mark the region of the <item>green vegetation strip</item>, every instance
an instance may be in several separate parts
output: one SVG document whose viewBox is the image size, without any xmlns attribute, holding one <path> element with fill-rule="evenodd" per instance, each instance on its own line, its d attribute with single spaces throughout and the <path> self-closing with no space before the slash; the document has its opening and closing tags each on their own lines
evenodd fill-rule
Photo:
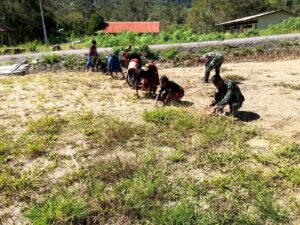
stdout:
<svg viewBox="0 0 300 225">
<path fill-rule="evenodd" d="M 72 37 L 67 40 L 71 43 L 75 41 L 82 40 L 82 41 L 74 47 L 78 49 L 87 48 L 91 45 L 92 40 L 96 40 L 98 44 L 98 47 L 115 47 L 132 45 L 133 46 L 143 45 L 162 44 L 182 43 L 193 42 L 197 42 L 217 40 L 223 40 L 237 38 L 242 38 L 276 34 L 280 34 L 295 33 L 300 31 L 300 17 L 296 17 L 285 20 L 277 25 L 272 25 L 268 28 L 263 30 L 251 30 L 247 32 L 243 33 L 220 33 L 198 34 L 194 33 L 191 28 L 185 27 L 187 26 L 177 28 L 176 30 L 168 31 L 163 31 L 159 34 L 153 34 L 147 33 L 142 35 L 134 33 L 123 33 L 115 35 L 101 34 L 96 36 Z M 18 48 L 33 52 L 39 51 L 43 52 L 52 50 L 52 46 L 46 46 L 38 41 L 35 41 L 17 46 Z M 69 49 L 70 44 L 62 44 L 62 49 Z M 2 51 L 6 47 L 2 47 Z"/>
</svg>

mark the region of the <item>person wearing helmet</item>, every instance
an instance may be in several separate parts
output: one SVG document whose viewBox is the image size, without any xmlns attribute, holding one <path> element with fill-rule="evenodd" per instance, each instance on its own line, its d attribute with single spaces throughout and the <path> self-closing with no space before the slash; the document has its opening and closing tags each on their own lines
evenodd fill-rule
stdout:
<svg viewBox="0 0 300 225">
<path fill-rule="evenodd" d="M 224 62 L 224 57 L 221 53 L 217 52 L 213 51 L 215 52 L 210 52 L 205 54 L 200 58 L 199 62 L 203 64 L 205 64 L 205 75 L 203 81 L 203 83 L 208 83 L 209 75 L 210 77 L 210 73 L 214 68 L 217 76 L 220 76 L 220 71 L 221 67 Z"/>
<path fill-rule="evenodd" d="M 214 99 L 210 105 L 208 106 L 212 108 L 212 113 L 216 114 L 217 113 L 223 113 L 223 110 L 226 105 L 229 105 L 230 109 L 230 115 L 236 116 L 236 114 L 241 107 L 245 99 L 238 86 L 235 82 L 229 80 L 225 82 L 220 76 L 214 75 L 212 78 L 212 82 L 217 89 L 216 93 L 215 94 Z"/>
<path fill-rule="evenodd" d="M 170 81 L 167 76 L 162 76 L 160 80 L 161 86 L 161 88 L 158 95 L 157 94 L 156 103 L 157 106 L 158 101 L 162 101 L 164 105 L 166 105 L 171 102 L 174 101 L 180 101 L 182 97 L 183 97 L 185 93 L 183 88 L 179 85 L 173 81 Z"/>
</svg>

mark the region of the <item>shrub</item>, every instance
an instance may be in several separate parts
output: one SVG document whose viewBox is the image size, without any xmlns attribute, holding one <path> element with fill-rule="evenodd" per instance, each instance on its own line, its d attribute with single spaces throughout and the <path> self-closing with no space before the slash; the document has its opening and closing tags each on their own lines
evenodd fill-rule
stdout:
<svg viewBox="0 0 300 225">
<path fill-rule="evenodd" d="M 42 62 L 49 63 L 47 64 L 52 64 L 60 62 L 61 58 L 61 56 L 56 54 L 51 54 L 53 55 L 43 55 L 42 58 Z"/>
<path fill-rule="evenodd" d="M 176 56 L 178 52 L 179 51 L 175 48 L 169 48 L 165 50 L 162 50 L 160 54 L 162 58 L 169 59 L 174 59 Z"/>
</svg>

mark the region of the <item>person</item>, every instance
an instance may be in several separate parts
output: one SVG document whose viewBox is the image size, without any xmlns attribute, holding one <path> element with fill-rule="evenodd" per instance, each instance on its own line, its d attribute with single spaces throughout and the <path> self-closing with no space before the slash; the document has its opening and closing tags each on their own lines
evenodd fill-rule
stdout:
<svg viewBox="0 0 300 225">
<path fill-rule="evenodd" d="M 141 54 L 140 52 L 133 52 L 131 55 L 130 53 L 128 59 L 130 64 L 131 61 L 134 61 L 138 63 L 139 68 L 140 70 L 143 64 Z"/>
<path fill-rule="evenodd" d="M 141 53 L 137 52 L 135 52 L 129 55 L 129 57 L 128 74 L 127 78 L 128 77 L 127 81 L 136 91 L 136 96 L 140 96 L 138 94 L 138 90 L 141 79 L 140 78 L 142 77 L 140 77 L 142 65 Z"/>
<path fill-rule="evenodd" d="M 97 49 L 97 43 L 94 39 L 92 42 L 92 45 L 89 50 L 89 54 L 87 56 L 87 62 L 86 66 L 88 70 L 91 65 L 92 68 L 93 73 L 95 71 L 95 67 L 97 63 L 98 56 Z"/>
<path fill-rule="evenodd" d="M 113 54 L 109 56 L 108 61 L 108 71 L 110 72 L 112 79 L 113 77 L 113 72 L 115 72 L 117 74 L 119 71 L 122 75 L 124 80 L 125 78 L 125 76 L 123 72 L 119 58 L 119 54 L 118 52 L 114 52 Z"/>
<path fill-rule="evenodd" d="M 164 105 L 166 105 L 171 102 L 174 101 L 180 101 L 181 99 L 184 95 L 184 90 L 181 86 L 174 82 L 169 80 L 168 77 L 164 76 L 162 76 L 160 80 L 161 86 L 161 88 L 158 95 L 157 94 L 156 103 L 157 106 L 158 101 L 162 101 Z"/>
<path fill-rule="evenodd" d="M 220 76 L 214 75 L 212 78 L 212 82 L 217 89 L 217 90 L 214 96 L 214 101 L 213 99 L 212 103 L 208 106 L 212 108 L 212 113 L 223 113 L 223 110 L 226 105 L 229 105 L 230 109 L 230 110 L 229 114 L 235 116 L 238 111 L 242 106 L 242 105 L 245 100 L 245 99 L 238 86 L 236 83 L 230 80 L 225 82 Z"/>
<path fill-rule="evenodd" d="M 210 52 L 205 54 L 201 57 L 199 61 L 204 64 L 205 64 L 205 75 L 203 81 L 203 83 L 208 83 L 209 75 L 210 77 L 210 73 L 214 68 L 217 76 L 220 76 L 220 71 L 221 67 L 225 60 L 223 55 L 221 53 L 217 52 L 213 51 L 215 52 Z"/>
<path fill-rule="evenodd" d="M 122 55 L 122 66 L 125 66 L 123 67 L 128 68 L 129 62 L 129 52 L 130 54 L 132 47 L 131 49 L 131 44 L 124 52 Z"/>
<path fill-rule="evenodd" d="M 153 62 L 151 62 L 142 67 L 139 77 L 140 76 L 142 79 L 142 89 L 143 91 L 147 91 L 148 90 L 150 94 L 155 95 L 155 94 L 160 83 L 159 80 L 158 70 L 156 66 Z"/>
</svg>

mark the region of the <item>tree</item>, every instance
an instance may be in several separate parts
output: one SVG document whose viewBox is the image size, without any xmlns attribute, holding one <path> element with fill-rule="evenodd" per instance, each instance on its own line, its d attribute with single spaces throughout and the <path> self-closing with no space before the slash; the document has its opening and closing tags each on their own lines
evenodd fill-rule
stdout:
<svg viewBox="0 0 300 225">
<path fill-rule="evenodd" d="M 199 0 L 194 2 L 193 6 L 190 10 L 188 16 L 188 24 L 195 32 L 200 33 L 205 33 L 215 31 L 215 27 L 216 23 L 217 23 L 224 20 L 227 16 L 226 15 L 226 11 L 228 11 L 229 5 L 229 1 L 223 0 Z"/>
<path fill-rule="evenodd" d="M 87 27 L 87 30 L 88 34 L 93 34 L 91 35 L 95 34 L 95 32 L 100 30 L 102 27 L 103 29 L 103 27 L 105 23 L 104 24 L 104 19 L 97 13 L 92 13 L 92 14 L 89 19 Z"/>
</svg>

